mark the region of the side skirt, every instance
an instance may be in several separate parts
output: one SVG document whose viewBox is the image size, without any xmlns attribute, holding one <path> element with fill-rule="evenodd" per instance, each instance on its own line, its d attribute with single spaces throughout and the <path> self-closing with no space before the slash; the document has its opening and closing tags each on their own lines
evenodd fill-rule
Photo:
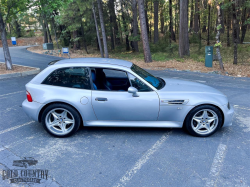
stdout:
<svg viewBox="0 0 250 187">
<path fill-rule="evenodd" d="M 178 128 L 182 128 L 183 122 L 169 121 L 101 121 L 95 120 L 97 121 L 84 121 L 84 126 L 97 126 L 102 127 L 100 126 L 107 127 L 155 127 Z"/>
</svg>

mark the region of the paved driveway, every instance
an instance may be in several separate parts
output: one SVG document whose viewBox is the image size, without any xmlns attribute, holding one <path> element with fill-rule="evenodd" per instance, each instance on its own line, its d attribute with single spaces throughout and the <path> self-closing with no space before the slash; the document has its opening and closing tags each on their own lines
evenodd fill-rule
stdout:
<svg viewBox="0 0 250 187">
<path fill-rule="evenodd" d="M 151 71 L 154 75 L 195 81 L 215 87 L 226 94 L 231 102 L 235 107 L 235 114 L 232 127 L 223 128 L 211 137 L 205 138 L 198 138 L 190 136 L 180 129 L 146 128 L 82 128 L 72 137 L 61 139 L 52 137 L 45 132 L 40 123 L 34 122 L 25 115 L 20 106 L 25 97 L 25 90 L 24 86 L 33 76 L 0 80 L 0 170 L 12 169 L 13 160 L 19 160 L 24 157 L 32 157 L 39 161 L 37 165 L 28 167 L 35 169 L 47 169 L 49 176 L 48 180 L 41 180 L 42 185 L 29 185 L 33 186 L 85 186 L 89 187 L 96 186 L 130 186 L 134 187 L 143 186 L 220 186 L 250 186 L 250 91 L 250 78 L 235 78 L 217 75 L 187 72 L 163 71 Z M 48 62 L 56 58 L 25 52 L 25 48 L 11 48 L 13 63 L 28 65 L 42 68 L 46 67 Z M 0 179 L 0 186 L 12 186 L 7 179 Z M 3 59 L 1 48 L 0 60 Z"/>
</svg>

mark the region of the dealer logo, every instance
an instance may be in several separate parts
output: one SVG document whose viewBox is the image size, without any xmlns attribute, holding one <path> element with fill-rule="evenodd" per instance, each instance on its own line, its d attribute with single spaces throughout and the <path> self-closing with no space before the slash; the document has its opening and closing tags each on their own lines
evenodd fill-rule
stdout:
<svg viewBox="0 0 250 187">
<path fill-rule="evenodd" d="M 19 167 L 23 167 L 25 169 L 11 169 L 3 170 L 2 173 L 2 178 L 3 180 L 8 179 L 10 180 L 10 183 L 40 183 L 41 180 L 47 180 L 48 178 L 48 170 L 36 169 L 26 169 L 31 166 L 35 166 L 38 162 L 38 161 L 31 157 L 25 157 L 21 160 L 14 160 L 13 162 L 13 166 Z"/>
</svg>

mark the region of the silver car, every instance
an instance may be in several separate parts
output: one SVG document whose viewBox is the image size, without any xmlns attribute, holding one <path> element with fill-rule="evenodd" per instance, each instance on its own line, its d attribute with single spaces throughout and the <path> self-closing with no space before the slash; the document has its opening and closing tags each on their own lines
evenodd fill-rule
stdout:
<svg viewBox="0 0 250 187">
<path fill-rule="evenodd" d="M 183 128 L 192 135 L 203 137 L 209 136 L 216 132 L 219 128 L 232 125 L 232 121 L 234 110 L 223 93 L 211 87 L 202 84 L 180 80 L 155 77 L 143 69 L 128 61 L 114 59 L 92 58 L 81 58 L 77 59 L 68 59 L 50 62 L 49 66 L 32 79 L 26 86 L 27 99 L 21 104 L 27 115 L 34 120 L 42 123 L 46 131 L 52 135 L 58 137 L 62 137 L 69 136 L 75 133 L 81 125 L 87 126 L 112 127 L 140 127 Z"/>
</svg>

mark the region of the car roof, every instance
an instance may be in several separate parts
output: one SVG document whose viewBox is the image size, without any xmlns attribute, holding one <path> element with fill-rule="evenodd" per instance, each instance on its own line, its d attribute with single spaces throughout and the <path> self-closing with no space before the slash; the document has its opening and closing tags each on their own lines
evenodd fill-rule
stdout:
<svg viewBox="0 0 250 187">
<path fill-rule="evenodd" d="M 79 63 L 79 64 L 82 63 L 93 63 L 93 65 L 96 64 L 109 64 L 123 66 L 130 68 L 133 64 L 133 63 L 128 61 L 116 59 L 106 58 L 75 58 L 73 59 L 67 59 L 61 60 L 56 62 L 56 65 L 60 64 L 64 64 Z"/>
</svg>

